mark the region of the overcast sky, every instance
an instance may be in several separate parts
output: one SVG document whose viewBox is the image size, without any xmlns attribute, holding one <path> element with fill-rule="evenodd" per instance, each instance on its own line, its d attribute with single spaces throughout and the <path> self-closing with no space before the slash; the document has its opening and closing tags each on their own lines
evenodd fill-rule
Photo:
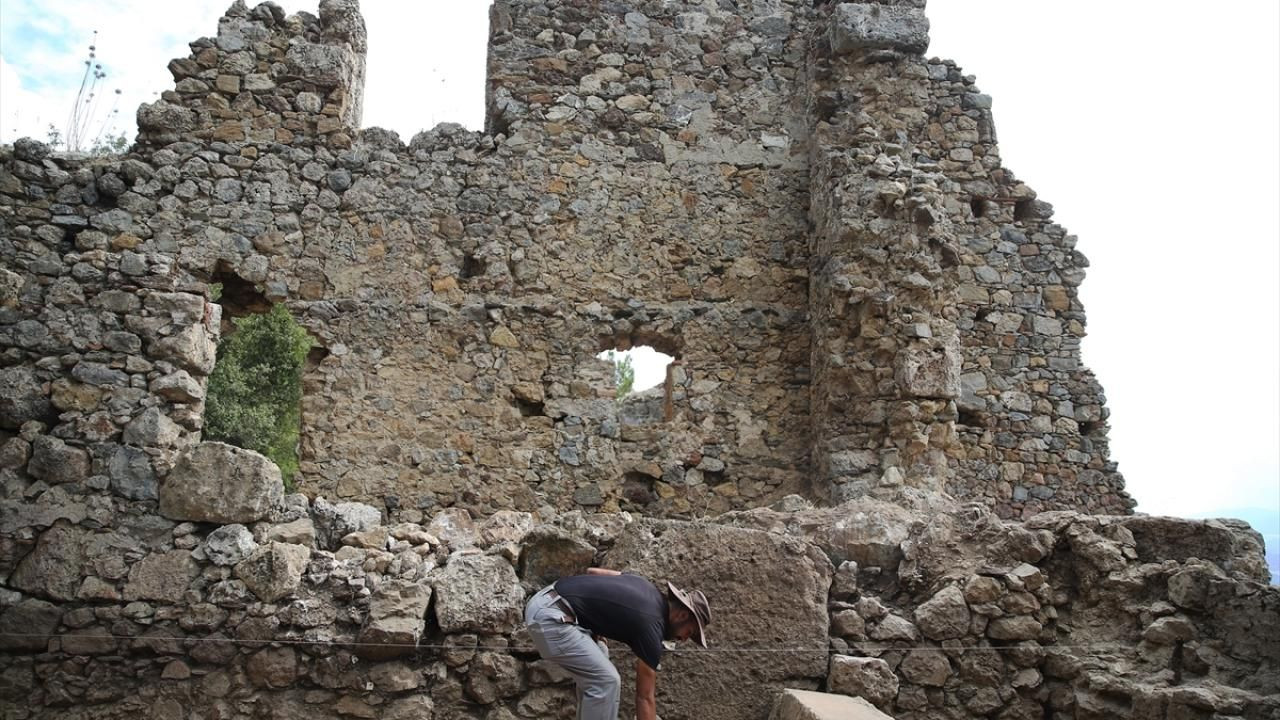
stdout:
<svg viewBox="0 0 1280 720">
<path fill-rule="evenodd" d="M 1092 261 L 1082 294 L 1090 322 L 1083 358 L 1103 382 L 1112 412 L 1112 451 L 1142 512 L 1188 514 L 1248 507 L 1280 509 L 1280 4 L 1270 0 L 1223 0 L 1211 6 L 1143 0 L 930 0 L 932 55 L 954 58 L 992 97 L 1004 164 L 1057 208 L 1055 219 L 1081 238 L 1078 246 Z M 108 74 L 105 90 L 122 90 L 117 129 L 133 134 L 133 109 L 173 83 L 164 67 L 171 57 L 187 56 L 186 41 L 213 33 L 228 0 L 3 0 L 0 4 L 0 142 L 27 135 L 43 138 L 47 124 L 64 125 L 93 30 L 99 30 L 98 59 Z M 485 0 L 366 1 L 362 3 L 371 39 L 364 125 L 394 128 L 404 139 L 443 120 L 481 126 L 487 8 Z M 285 2 L 286 11 L 315 10 L 316 2 Z"/>
</svg>

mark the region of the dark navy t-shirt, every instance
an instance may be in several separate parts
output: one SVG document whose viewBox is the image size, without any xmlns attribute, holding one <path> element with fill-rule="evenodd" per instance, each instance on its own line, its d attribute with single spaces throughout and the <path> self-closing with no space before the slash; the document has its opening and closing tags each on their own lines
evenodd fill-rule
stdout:
<svg viewBox="0 0 1280 720">
<path fill-rule="evenodd" d="M 656 671 L 661 660 L 667 613 L 667 601 L 659 589 L 641 576 L 625 574 L 621 575 L 582 575 L 563 578 L 554 583 L 556 592 L 570 604 L 577 618 L 578 624 L 599 635 L 626 643 L 639 658 Z"/>
</svg>

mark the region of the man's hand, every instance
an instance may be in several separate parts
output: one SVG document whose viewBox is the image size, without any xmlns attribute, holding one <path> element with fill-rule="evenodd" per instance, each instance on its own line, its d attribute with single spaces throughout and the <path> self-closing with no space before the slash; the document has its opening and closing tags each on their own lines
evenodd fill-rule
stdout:
<svg viewBox="0 0 1280 720">
<path fill-rule="evenodd" d="M 636 720 L 657 720 L 655 695 L 656 681 L 656 671 L 641 660 L 637 659 L 635 664 L 636 692 L 635 706 L 636 714 Z"/>
</svg>

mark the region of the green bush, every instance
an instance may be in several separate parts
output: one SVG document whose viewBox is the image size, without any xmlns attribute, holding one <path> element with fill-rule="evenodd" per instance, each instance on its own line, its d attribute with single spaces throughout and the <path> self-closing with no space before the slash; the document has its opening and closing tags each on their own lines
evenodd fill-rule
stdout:
<svg viewBox="0 0 1280 720">
<path fill-rule="evenodd" d="M 301 391 L 301 369 L 312 343 L 311 338 L 282 305 L 275 305 L 270 312 L 234 319 L 236 329 L 219 344 L 217 362 L 209 381 L 206 405 L 204 439 L 220 441 L 262 453 L 280 467 L 286 486 L 291 489 L 298 466 L 297 446 L 299 438 Z"/>
</svg>

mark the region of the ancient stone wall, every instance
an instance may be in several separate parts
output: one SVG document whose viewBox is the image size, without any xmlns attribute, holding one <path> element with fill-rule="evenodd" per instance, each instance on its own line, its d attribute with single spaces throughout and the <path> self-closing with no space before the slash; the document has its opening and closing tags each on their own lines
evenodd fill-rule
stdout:
<svg viewBox="0 0 1280 720">
<path fill-rule="evenodd" d="M 177 86 L 139 112 L 139 144 L 125 157 L 64 156 L 30 140 L 0 149 L 0 699 L 14 718 L 558 717 L 572 715 L 570 690 L 530 652 L 518 610 L 538 585 L 594 562 L 701 586 L 713 598 L 715 653 L 672 653 L 660 689 L 663 718 L 764 718 L 782 687 L 857 694 L 902 718 L 1276 717 L 1278 599 L 1267 580 L 1257 536 L 1234 525 L 1124 516 L 1132 505 L 1107 454 L 1103 395 L 1078 358 L 1084 319 L 1076 293 L 1085 263 L 1046 205 L 999 164 L 989 102 L 951 62 L 928 60 L 923 3 L 506 1 L 493 5 L 486 132 L 442 126 L 403 143 L 392 132 L 358 128 L 365 36 L 354 1 L 324 0 L 318 17 L 237 3 L 190 57 L 170 64 Z M 227 316 L 259 309 L 282 302 L 318 341 L 304 375 L 301 494 L 284 496 L 276 467 L 250 452 L 201 441 L 205 387 Z M 665 388 L 617 404 L 601 350 L 647 343 L 678 357 Z"/>
<path fill-rule="evenodd" d="M 1045 205 L 998 164 L 987 100 L 948 63 L 923 61 L 927 22 L 915 6 L 761 2 L 737 8 L 692 2 L 596 6 L 591 3 L 498 2 L 493 8 L 488 135 L 443 126 L 404 145 L 391 132 L 358 129 L 365 38 L 355 6 L 326 1 L 318 18 L 234 5 L 213 38 L 194 42 L 192 57 L 171 62 L 176 88 L 139 111 L 140 142 L 128 159 L 84 164 L 24 145 L 8 164 L 6 233 L 13 244 L 39 238 L 39 268 L 9 251 L 24 296 L 1 331 L 21 393 L 50 397 L 47 383 L 75 381 L 77 356 L 26 334 L 44 332 L 41 276 L 94 304 L 134 288 L 150 272 L 163 289 L 207 296 L 207 282 L 223 282 L 227 314 L 283 301 L 320 343 L 305 378 L 301 487 L 309 494 L 368 501 L 410 521 L 438 505 L 461 505 L 485 514 L 500 508 L 624 508 L 677 517 L 763 505 L 789 493 L 832 499 L 939 487 L 1015 516 L 1058 507 L 1126 511 L 1129 503 L 1107 454 L 1101 391 L 1077 360 L 1083 317 L 1074 293 L 1083 263 Z M 649 343 L 678 357 L 660 412 L 652 398 L 615 406 L 599 350 Z M 156 350 L 146 333 L 102 359 L 142 389 Z M 71 428 L 101 405 L 78 399 L 49 429 L 79 446 L 111 440 Z M 217 329 L 211 306 L 191 350 L 201 357 L 183 369 L 201 387 Z M 116 421 L 170 400 L 150 394 L 116 401 Z M 76 275 L 82 252 L 108 266 L 126 257 L 131 272 Z M 188 398 L 175 418 L 187 433 L 199 431 L 200 401 Z"/>
</svg>

